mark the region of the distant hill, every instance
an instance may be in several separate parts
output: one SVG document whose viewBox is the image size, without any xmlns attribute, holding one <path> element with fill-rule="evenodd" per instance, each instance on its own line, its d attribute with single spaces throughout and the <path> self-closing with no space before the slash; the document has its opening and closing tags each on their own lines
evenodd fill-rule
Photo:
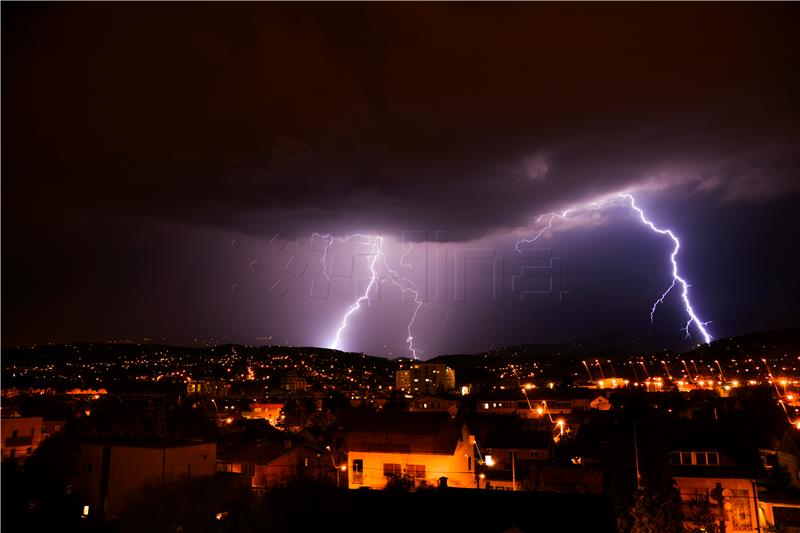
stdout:
<svg viewBox="0 0 800 533">
<path fill-rule="evenodd" d="M 533 360 L 542 362 L 552 367 L 569 364 L 584 359 L 610 359 L 614 361 L 624 360 L 636 356 L 651 356 L 668 354 L 677 355 L 681 353 L 661 350 L 633 350 L 630 346 L 614 348 L 614 338 L 602 337 L 566 343 L 544 344 L 529 344 L 500 348 L 478 354 L 454 354 L 438 356 L 427 361 L 446 364 L 455 370 L 460 379 L 465 376 L 480 375 L 482 367 L 504 363 L 509 360 L 529 361 Z M 685 352 L 687 359 L 723 360 L 746 357 L 771 357 L 789 354 L 800 354 L 800 328 L 788 328 L 755 333 L 716 340 L 709 345 L 704 345 Z"/>
</svg>

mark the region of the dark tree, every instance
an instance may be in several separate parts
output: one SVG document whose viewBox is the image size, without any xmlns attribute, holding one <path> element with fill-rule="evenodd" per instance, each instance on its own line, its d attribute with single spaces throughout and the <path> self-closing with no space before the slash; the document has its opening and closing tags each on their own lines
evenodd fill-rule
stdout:
<svg viewBox="0 0 800 533">
<path fill-rule="evenodd" d="M 641 488 L 637 491 L 635 505 L 632 511 L 633 520 L 632 533 L 681 533 L 684 529 L 680 495 L 673 479 L 665 468 L 653 468 L 647 476 L 643 476 Z"/>
</svg>

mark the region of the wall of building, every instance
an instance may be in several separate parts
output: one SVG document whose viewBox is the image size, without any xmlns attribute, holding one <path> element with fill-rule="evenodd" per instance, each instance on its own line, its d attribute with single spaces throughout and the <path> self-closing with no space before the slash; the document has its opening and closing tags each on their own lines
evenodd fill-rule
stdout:
<svg viewBox="0 0 800 533">
<path fill-rule="evenodd" d="M 753 483 L 748 479 L 726 478 L 690 477 L 674 477 L 675 481 L 684 504 L 698 497 L 708 497 L 712 507 L 719 506 L 724 510 L 725 524 L 725 532 L 732 533 L 756 532 L 759 530 L 757 515 L 757 497 L 754 493 Z"/>
<path fill-rule="evenodd" d="M 415 454 L 376 452 L 367 452 L 352 450 L 348 452 L 348 472 L 349 488 L 356 489 L 363 487 L 368 487 L 374 489 L 384 489 L 390 478 L 384 475 L 384 464 L 400 464 L 402 473 L 408 472 L 407 465 L 425 465 L 425 481 L 428 486 L 438 486 L 439 478 L 443 476 L 448 478 L 448 485 L 452 487 L 469 488 L 476 488 L 474 452 L 474 448 L 468 437 L 460 441 L 452 455 L 432 454 Z M 358 473 L 353 471 L 353 465 L 356 460 L 363 460 L 363 470 L 360 483 Z M 418 486 L 422 480 L 417 478 L 416 482 Z"/>
<path fill-rule="evenodd" d="M 800 531 L 800 503 L 778 502 L 773 502 L 759 501 L 758 505 L 759 509 L 759 520 L 762 529 L 766 531 L 770 528 L 788 533 L 795 533 Z"/>
<path fill-rule="evenodd" d="M 113 446 L 98 444 L 87 444 L 82 447 L 80 463 L 81 472 L 80 481 L 86 492 L 90 513 L 99 513 L 108 518 L 118 513 L 131 497 L 145 486 L 168 483 L 189 477 L 209 476 L 214 474 L 216 467 L 216 443 L 204 443 L 195 445 L 169 448 L 157 448 Z"/>
<path fill-rule="evenodd" d="M 301 479 L 308 479 L 319 480 L 324 467 L 321 463 L 322 459 L 330 460 L 328 456 L 320 457 L 320 453 L 303 446 L 283 455 L 266 465 L 256 465 L 252 485 L 256 488 L 268 488 L 288 483 L 290 481 Z"/>
<path fill-rule="evenodd" d="M 1 419 L 0 434 L 0 440 L 2 443 L 2 458 L 5 459 L 11 457 L 20 458 L 24 458 L 32 454 L 39 446 L 41 439 L 43 420 L 41 417 L 10 417 Z"/>
</svg>

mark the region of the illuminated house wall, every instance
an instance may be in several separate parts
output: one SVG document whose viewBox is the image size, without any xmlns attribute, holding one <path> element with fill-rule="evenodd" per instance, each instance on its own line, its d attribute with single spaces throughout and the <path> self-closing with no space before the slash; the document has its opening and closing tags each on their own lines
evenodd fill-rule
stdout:
<svg viewBox="0 0 800 533">
<path fill-rule="evenodd" d="M 282 420 L 282 416 L 281 412 L 284 407 L 285 403 L 254 403 L 250 405 L 250 411 L 241 413 L 245 418 L 254 419 L 265 419 L 271 426 L 276 426 L 278 422 Z"/>
<path fill-rule="evenodd" d="M 1 419 L 0 436 L 2 443 L 2 458 L 24 458 L 33 453 L 40 444 L 42 431 L 43 419 L 40 417 L 5 417 Z"/>
<path fill-rule="evenodd" d="M 724 518 L 726 532 L 731 533 L 758 532 L 759 528 L 757 518 L 757 497 L 754 491 L 754 483 L 749 479 L 718 477 L 679 477 L 674 478 L 684 504 L 684 516 L 690 513 L 688 502 L 698 498 L 707 498 L 715 515 Z"/>
<path fill-rule="evenodd" d="M 371 428 L 365 424 L 366 429 L 353 431 L 347 437 L 349 487 L 353 489 L 364 487 L 383 489 L 394 476 L 407 476 L 413 479 L 414 486 L 438 486 L 440 477 L 447 477 L 448 487 L 476 488 L 474 449 L 474 437 L 470 435 L 465 425 L 458 423 L 447 414 L 439 413 L 394 413 L 383 417 L 384 424 L 376 423 Z"/>
</svg>

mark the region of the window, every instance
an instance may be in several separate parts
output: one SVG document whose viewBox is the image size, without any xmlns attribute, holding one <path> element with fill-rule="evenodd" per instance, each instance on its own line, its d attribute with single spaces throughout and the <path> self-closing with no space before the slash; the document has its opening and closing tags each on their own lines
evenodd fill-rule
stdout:
<svg viewBox="0 0 800 533">
<path fill-rule="evenodd" d="M 688 465 L 701 466 L 719 466 L 719 459 L 718 452 L 708 452 L 704 451 L 692 452 L 684 451 L 678 452 L 676 451 L 669 454 L 671 464 L 684 466 Z"/>
<path fill-rule="evenodd" d="M 239 473 L 252 473 L 248 471 L 248 465 L 240 463 L 232 463 L 218 462 L 216 469 L 218 472 Z M 190 465 L 187 465 L 187 470 L 190 471 Z"/>
<path fill-rule="evenodd" d="M 363 459 L 354 459 L 352 462 L 352 472 L 353 476 L 352 481 L 355 484 L 363 484 Z"/>
<path fill-rule="evenodd" d="M 384 476 L 389 477 L 393 477 L 400 476 L 402 473 L 401 465 L 399 464 L 383 463 L 383 470 Z"/>
<path fill-rule="evenodd" d="M 698 465 L 706 465 L 707 463 L 707 454 L 705 453 L 695 453 L 695 464 Z"/>
<path fill-rule="evenodd" d="M 471 471 L 472 469 L 472 457 L 469 457 L 468 455 L 468 471 Z"/>
<path fill-rule="evenodd" d="M 414 478 L 418 478 L 423 479 L 426 477 L 426 472 L 425 465 L 407 465 L 407 471 L 408 475 Z"/>
</svg>

